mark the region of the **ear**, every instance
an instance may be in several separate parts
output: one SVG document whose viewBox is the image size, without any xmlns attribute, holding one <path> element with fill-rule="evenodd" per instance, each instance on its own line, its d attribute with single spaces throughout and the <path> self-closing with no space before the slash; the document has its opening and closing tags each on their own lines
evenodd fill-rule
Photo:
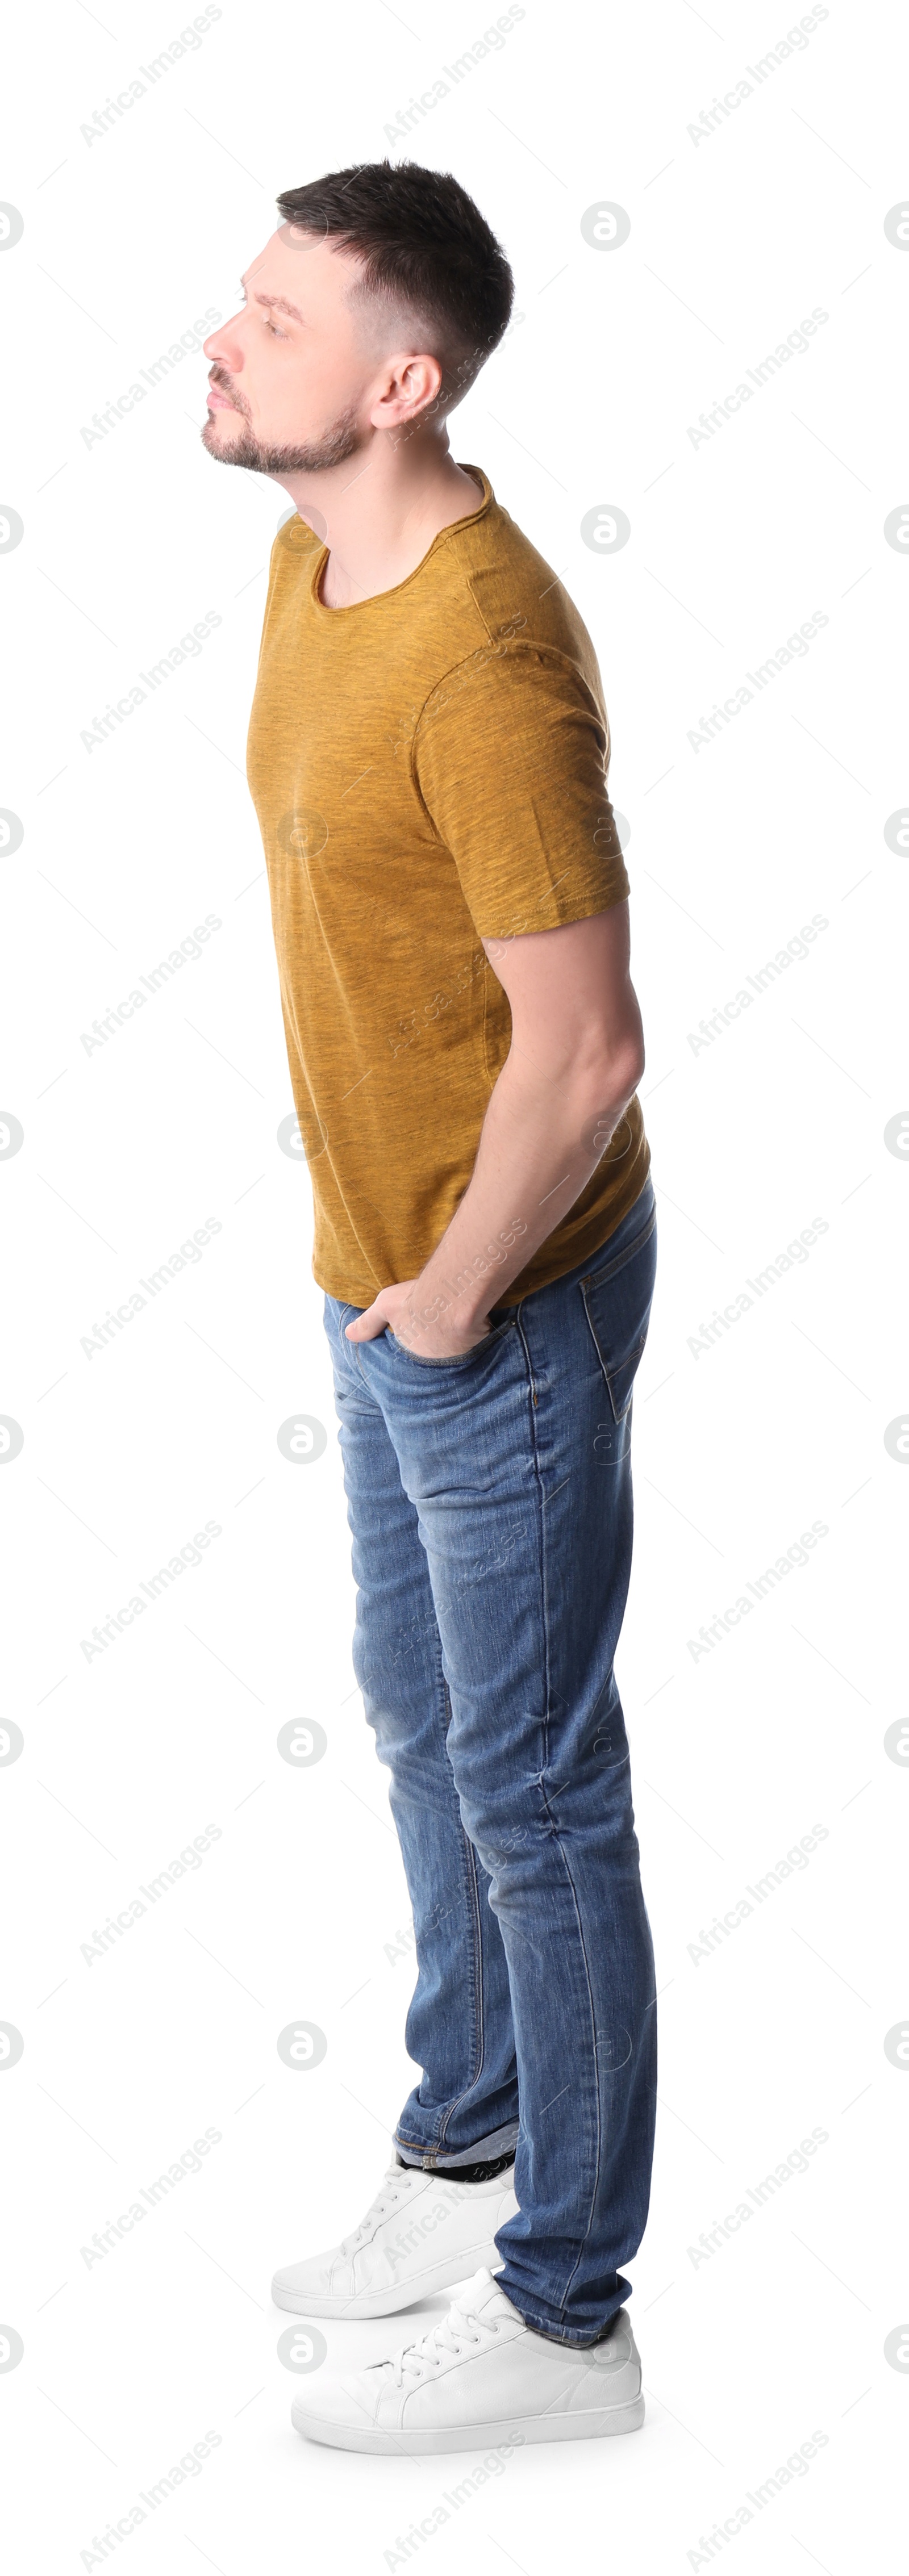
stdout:
<svg viewBox="0 0 909 2576">
<path fill-rule="evenodd" d="M 378 398 L 371 412 L 372 425 L 385 428 L 407 426 L 436 407 L 442 386 L 442 368 L 439 360 L 429 353 L 409 355 L 395 353 L 388 361 L 388 379 L 385 390 Z"/>
</svg>

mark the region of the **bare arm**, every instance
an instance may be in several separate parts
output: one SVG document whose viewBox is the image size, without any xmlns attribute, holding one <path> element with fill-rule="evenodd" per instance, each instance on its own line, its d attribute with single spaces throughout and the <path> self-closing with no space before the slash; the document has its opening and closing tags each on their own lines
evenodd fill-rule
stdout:
<svg viewBox="0 0 909 2576">
<path fill-rule="evenodd" d="M 645 1064 L 641 1018 L 629 971 L 629 912 L 627 900 L 603 913 L 557 929 L 482 943 L 512 1008 L 511 1050 L 489 1100 L 472 1177 L 454 1217 L 418 1279 L 389 1286 L 347 1331 L 352 1340 L 369 1340 L 390 1326 L 396 1337 L 427 1358 L 458 1355 L 485 1337 L 489 1312 L 584 1190 L 639 1082 Z"/>
</svg>

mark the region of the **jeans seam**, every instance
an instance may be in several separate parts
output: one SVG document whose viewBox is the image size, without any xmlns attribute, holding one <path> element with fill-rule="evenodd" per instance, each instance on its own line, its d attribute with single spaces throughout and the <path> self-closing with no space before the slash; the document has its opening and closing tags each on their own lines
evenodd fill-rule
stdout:
<svg viewBox="0 0 909 2576">
<path fill-rule="evenodd" d="M 336 1337 L 339 1345 L 348 1359 L 348 1363 L 353 1365 L 354 1375 L 365 1381 L 360 1345 L 348 1341 L 342 1319 L 345 1309 L 346 1301 L 337 1301 L 341 1309 L 334 1319 L 336 1327 Z M 352 1314 L 357 1310 L 351 1309 Z"/>
<path fill-rule="evenodd" d="M 562 1837 L 541 1777 L 539 1788 L 545 1814 L 559 1853 L 560 1860 L 572 1897 L 585 1980 L 590 2021 L 596 2089 L 595 2164 L 588 2217 L 583 2237 L 563 2295 L 562 2306 L 566 2304 L 572 2282 L 579 2268 L 582 2254 L 591 2232 L 601 2169 L 602 2149 L 602 2120 L 600 2104 L 598 2048 L 592 1985 L 576 1890 Z M 545 1662 L 544 1772 L 549 1762 L 549 1726 L 551 1709 L 550 1641 L 549 1637 L 545 1499 L 535 1423 L 531 1414 L 531 1433 L 538 1502 L 540 1586 Z M 528 1348 L 522 1327 L 522 1340 Z"/>
<path fill-rule="evenodd" d="M 482 1975 L 482 1926 L 479 1922 L 479 1893 L 476 1889 L 476 1853 L 461 1820 L 461 1870 L 471 1922 L 471 1953 L 474 1957 L 474 2048 L 471 2052 L 471 2080 L 446 2107 L 435 2131 L 435 2146 L 428 2147 L 416 2138 L 402 2138 L 402 2145 L 417 2148 L 421 2156 L 438 2153 L 448 2139 L 448 2125 L 479 2082 L 484 2066 L 484 2050 L 487 2046 L 487 2034 L 484 2030 L 484 1979 Z M 438 1683 L 445 1713 L 445 1737 L 451 1724 L 451 1697 L 440 1660 L 440 1638 L 435 1630 L 435 1639 L 438 1643 Z M 452 1764 L 447 1744 L 442 1744 L 446 1763 Z"/>
<path fill-rule="evenodd" d="M 476 1872 L 476 1855 L 461 1820 L 462 1865 L 472 1928 L 471 1944 L 473 1959 L 473 2050 L 471 2079 L 460 2095 L 449 2103 L 437 2131 L 436 2149 L 444 2149 L 450 2123 L 469 2093 L 475 2090 L 481 2076 L 485 2051 L 485 2032 L 483 2008 L 482 1940 Z M 446 1738 L 451 1718 L 450 1696 L 441 1663 L 441 1641 L 438 1642 L 439 1677 L 444 1704 L 447 1713 Z M 451 1763 L 445 1744 L 446 1759 Z"/>
<path fill-rule="evenodd" d="M 589 2212 L 574 2264 L 565 2284 L 562 2302 L 563 2309 L 567 2303 L 573 2281 L 579 2269 L 582 2255 L 591 2233 L 600 2179 L 602 2156 L 602 2119 L 600 2103 L 600 2073 L 595 2011 L 589 1964 L 575 1885 L 562 1836 L 554 1817 L 546 1792 L 541 1783 L 541 1792 L 548 1821 L 559 1851 L 560 1859 L 572 1897 L 583 1966 L 590 2022 L 596 2088 L 595 2167 L 591 2188 Z"/>
<path fill-rule="evenodd" d="M 523 1318 L 524 1299 L 516 1310 L 516 1319 L 520 1341 L 523 1348 L 527 1372 L 528 1390 L 532 1407 L 529 1427 L 531 1436 L 535 1472 L 539 1488 L 542 1491 L 533 1421 L 533 1410 L 537 1408 L 538 1399 L 531 1355 Z"/>
<path fill-rule="evenodd" d="M 656 1205 L 654 1205 L 647 1220 L 639 1233 L 626 1247 L 601 1269 L 588 1271 L 578 1283 L 582 1290 L 590 1286 L 597 1286 L 609 1280 L 646 1244 L 654 1230 L 656 1223 Z"/>
</svg>

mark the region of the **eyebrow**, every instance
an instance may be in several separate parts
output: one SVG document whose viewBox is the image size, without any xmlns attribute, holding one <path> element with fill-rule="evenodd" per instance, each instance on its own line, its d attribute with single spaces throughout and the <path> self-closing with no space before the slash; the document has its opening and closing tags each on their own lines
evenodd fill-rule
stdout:
<svg viewBox="0 0 909 2576">
<path fill-rule="evenodd" d="M 261 305 L 279 310 L 302 325 L 305 319 L 297 308 L 288 300 L 279 296 L 256 292 L 254 300 Z M 241 277 L 239 283 L 245 294 L 247 291 L 245 278 Z"/>
</svg>

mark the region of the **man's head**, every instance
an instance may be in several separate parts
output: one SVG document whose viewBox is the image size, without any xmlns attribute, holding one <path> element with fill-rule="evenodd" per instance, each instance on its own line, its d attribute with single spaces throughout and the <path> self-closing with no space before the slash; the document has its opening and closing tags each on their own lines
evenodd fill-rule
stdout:
<svg viewBox="0 0 909 2576">
<path fill-rule="evenodd" d="M 451 175 L 387 160 L 326 175 L 277 199 L 281 223 L 245 275 L 246 306 L 205 341 L 213 399 L 202 442 L 219 459 L 273 475 L 330 469 L 387 434 L 393 442 L 419 435 L 447 444 L 444 423 L 502 337 L 513 305 L 513 279 L 505 255 L 473 201 Z"/>
</svg>

